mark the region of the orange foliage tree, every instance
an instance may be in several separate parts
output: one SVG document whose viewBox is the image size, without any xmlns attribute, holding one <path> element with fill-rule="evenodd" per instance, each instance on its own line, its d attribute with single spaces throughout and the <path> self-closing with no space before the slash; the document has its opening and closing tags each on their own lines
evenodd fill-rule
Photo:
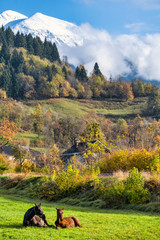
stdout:
<svg viewBox="0 0 160 240">
<path fill-rule="evenodd" d="M 16 130 L 17 128 L 14 122 L 10 122 L 9 120 L 3 120 L 0 124 L 0 147 L 4 145 L 6 145 L 11 142 L 12 142 L 15 135 Z"/>
</svg>

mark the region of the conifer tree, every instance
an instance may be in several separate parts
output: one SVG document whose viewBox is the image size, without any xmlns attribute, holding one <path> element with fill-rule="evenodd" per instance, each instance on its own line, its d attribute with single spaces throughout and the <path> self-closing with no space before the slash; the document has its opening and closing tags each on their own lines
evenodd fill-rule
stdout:
<svg viewBox="0 0 160 240">
<path fill-rule="evenodd" d="M 55 75 L 59 72 L 58 71 L 54 63 L 52 66 L 52 74 Z"/>
<path fill-rule="evenodd" d="M 43 57 L 46 58 L 50 60 L 52 60 L 51 57 L 52 47 L 52 43 L 47 41 L 46 37 L 43 45 Z"/>
<path fill-rule="evenodd" d="M 12 81 L 12 86 L 11 97 L 14 99 L 18 99 L 19 97 L 19 87 L 20 89 L 19 82 L 17 76 L 17 74 L 13 74 Z"/>
<path fill-rule="evenodd" d="M 2 26 L 0 29 L 0 43 L 3 44 L 6 42 L 6 38 L 5 31 L 3 25 Z"/>
<path fill-rule="evenodd" d="M 56 61 L 60 62 L 60 58 L 59 53 L 57 47 L 55 43 L 53 43 L 51 55 L 51 60 L 52 62 Z"/>
<path fill-rule="evenodd" d="M 77 67 L 75 71 L 75 76 L 79 81 L 80 77 L 80 69 L 77 65 Z"/>
<path fill-rule="evenodd" d="M 13 67 L 15 72 L 18 73 L 23 72 L 24 64 L 25 64 L 24 61 L 23 53 L 22 52 L 18 53 L 16 49 L 14 49 L 13 54 L 11 60 L 11 64 Z"/>
<path fill-rule="evenodd" d="M 5 41 L 0 52 L 0 58 L 4 58 L 5 62 L 7 63 L 10 59 L 10 53 L 9 48 L 6 42 Z"/>
<path fill-rule="evenodd" d="M 160 108 L 160 92 L 157 86 L 155 85 L 154 84 L 152 91 L 152 92 L 148 99 L 147 108 L 147 114 L 150 115 L 159 116 Z"/>
<path fill-rule="evenodd" d="M 21 33 L 18 31 L 15 37 L 15 47 L 26 47 L 26 39 L 23 33 L 19 34 Z"/>
<path fill-rule="evenodd" d="M 3 70 L 2 74 L 0 78 L 0 88 L 4 89 L 6 92 L 8 97 L 12 96 L 11 95 L 11 86 L 12 82 L 10 81 L 12 81 L 12 77 L 11 72 L 8 66 L 6 66 Z"/>
<path fill-rule="evenodd" d="M 65 66 L 63 66 L 62 71 L 64 74 L 66 81 L 68 78 L 68 74 Z"/>
<path fill-rule="evenodd" d="M 33 43 L 33 38 L 31 34 L 29 33 L 26 37 L 26 45 L 27 49 L 30 54 L 34 54 Z"/>
<path fill-rule="evenodd" d="M 84 82 L 88 80 L 87 74 L 85 69 L 83 65 L 82 64 L 80 71 L 80 73 L 79 80 Z"/>
<path fill-rule="evenodd" d="M 101 76 L 102 74 L 100 70 L 97 62 L 96 62 L 94 66 L 93 74 L 98 75 L 96 76 Z"/>
<path fill-rule="evenodd" d="M 42 57 L 43 53 L 43 44 L 39 37 L 37 37 L 33 39 L 33 44 L 34 54 L 38 56 Z"/>
<path fill-rule="evenodd" d="M 9 47 L 13 47 L 14 45 L 14 37 L 15 39 L 14 34 L 10 27 L 8 27 L 5 32 L 6 36 L 6 40 Z"/>
<path fill-rule="evenodd" d="M 45 72 L 46 70 L 47 77 L 48 75 L 47 81 L 50 82 L 52 81 L 52 68 L 49 66 L 47 66 Z"/>
</svg>

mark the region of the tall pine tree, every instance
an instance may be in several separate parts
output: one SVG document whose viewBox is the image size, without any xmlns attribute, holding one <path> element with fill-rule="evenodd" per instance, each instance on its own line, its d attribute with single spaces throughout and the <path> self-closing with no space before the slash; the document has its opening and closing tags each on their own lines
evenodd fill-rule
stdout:
<svg viewBox="0 0 160 240">
<path fill-rule="evenodd" d="M 101 76 L 102 74 L 100 70 L 97 62 L 96 62 L 94 66 L 93 74 L 98 75 L 96 76 Z"/>
</svg>

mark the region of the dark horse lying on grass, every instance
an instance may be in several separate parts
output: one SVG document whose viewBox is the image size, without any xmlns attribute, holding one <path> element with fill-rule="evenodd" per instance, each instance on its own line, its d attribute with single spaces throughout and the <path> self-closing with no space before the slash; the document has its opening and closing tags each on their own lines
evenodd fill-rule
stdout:
<svg viewBox="0 0 160 240">
<path fill-rule="evenodd" d="M 65 209 L 60 209 L 56 208 L 57 210 L 57 221 L 56 219 L 55 224 L 57 229 L 64 228 L 77 227 L 81 227 L 80 223 L 78 219 L 79 218 L 73 217 L 75 216 L 69 217 L 67 217 L 63 218 L 63 210 Z"/>
<path fill-rule="evenodd" d="M 31 226 L 44 227 L 45 225 L 45 224 L 50 227 L 53 227 L 53 225 L 49 225 L 43 212 L 42 207 L 41 209 L 41 204 L 37 205 L 35 203 L 35 206 L 27 210 L 27 211 L 24 216 L 23 225 L 23 226 L 28 227 L 26 226 Z"/>
</svg>

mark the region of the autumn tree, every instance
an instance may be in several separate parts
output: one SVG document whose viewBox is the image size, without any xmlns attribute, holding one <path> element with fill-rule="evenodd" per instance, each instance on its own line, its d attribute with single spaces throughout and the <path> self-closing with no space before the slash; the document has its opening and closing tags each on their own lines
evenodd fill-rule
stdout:
<svg viewBox="0 0 160 240">
<path fill-rule="evenodd" d="M 23 167 L 23 165 L 24 161 L 30 157 L 29 151 L 25 148 L 19 145 L 15 145 L 13 148 L 13 154 L 16 161 L 17 161 L 21 168 Z"/>
<path fill-rule="evenodd" d="M 87 121 L 85 130 L 84 131 L 81 136 L 81 138 L 85 141 L 101 140 L 105 139 L 104 138 L 104 136 L 101 130 L 100 125 L 97 121 L 93 120 L 89 121 Z"/>
<path fill-rule="evenodd" d="M 87 145 L 88 151 L 87 149 L 86 153 L 83 154 L 83 156 L 85 159 L 86 164 L 92 168 L 96 167 L 96 162 L 100 160 L 100 159 L 103 155 L 105 152 L 105 146 L 101 143 L 98 141 L 95 143 L 87 143 Z"/>
<path fill-rule="evenodd" d="M 56 145 L 55 143 L 49 150 L 46 160 L 46 164 L 49 169 L 51 175 L 53 172 L 53 170 L 57 170 L 61 167 L 62 163 L 60 159 L 60 154 L 59 149 Z"/>
<path fill-rule="evenodd" d="M 42 133 L 44 124 L 43 119 L 42 108 L 40 104 L 38 104 L 33 114 L 32 113 L 33 125 L 34 131 L 39 135 Z"/>
<path fill-rule="evenodd" d="M 1 89 L 0 90 L 0 99 L 6 99 L 7 97 L 7 95 L 5 91 Z"/>
<path fill-rule="evenodd" d="M 133 95 L 132 89 L 129 83 L 123 83 L 122 87 L 123 85 L 123 94 L 122 99 L 126 100 L 127 101 L 133 100 L 134 96 Z"/>
<path fill-rule="evenodd" d="M 6 119 L 4 120 L 0 123 L 0 147 L 5 146 L 3 145 L 7 145 L 7 144 L 12 142 L 15 135 L 16 130 L 17 128 L 14 122 L 10 122 L 10 121 Z"/>
</svg>

